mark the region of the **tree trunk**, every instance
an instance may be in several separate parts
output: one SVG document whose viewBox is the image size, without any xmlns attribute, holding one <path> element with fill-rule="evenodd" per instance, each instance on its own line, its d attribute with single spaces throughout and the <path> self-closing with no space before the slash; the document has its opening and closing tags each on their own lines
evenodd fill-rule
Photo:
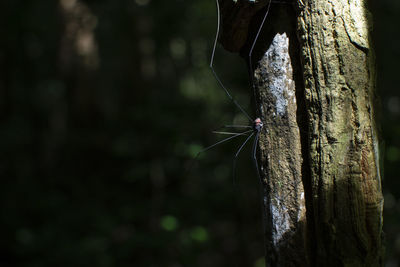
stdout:
<svg viewBox="0 0 400 267">
<path fill-rule="evenodd" d="M 383 199 L 381 189 L 377 127 L 374 120 L 376 103 L 374 54 L 370 42 L 371 18 L 366 8 L 366 1 L 314 0 L 287 4 L 272 4 L 268 18 L 254 52 L 254 77 L 256 85 L 256 107 L 265 126 L 260 137 L 259 156 L 264 186 L 265 239 L 266 261 L 271 266 L 383 266 L 382 231 L 382 219 Z M 262 18 L 266 11 L 267 1 L 254 4 L 242 1 L 235 5 L 231 0 L 222 0 L 223 31 L 222 42 L 229 51 L 239 51 L 246 57 Z"/>
</svg>

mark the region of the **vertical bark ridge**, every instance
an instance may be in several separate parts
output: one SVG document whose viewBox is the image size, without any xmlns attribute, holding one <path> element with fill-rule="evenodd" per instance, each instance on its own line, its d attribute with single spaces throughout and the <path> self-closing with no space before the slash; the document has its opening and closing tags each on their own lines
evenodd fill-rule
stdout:
<svg viewBox="0 0 400 267">
<path fill-rule="evenodd" d="M 261 59 L 255 71 L 256 84 L 261 101 L 260 106 L 262 119 L 266 125 L 260 139 L 263 180 L 264 186 L 267 187 L 264 206 L 269 230 L 266 234 L 267 246 L 267 261 L 273 266 L 285 266 L 292 264 L 302 266 L 306 261 L 304 228 L 306 224 L 305 209 L 305 198 L 302 181 L 302 162 L 300 134 L 297 122 L 297 106 L 295 86 L 292 63 L 289 53 L 289 38 L 286 33 L 276 33 L 269 48 Z"/>
<path fill-rule="evenodd" d="M 375 89 L 375 78 L 372 74 L 374 69 L 373 54 L 369 41 L 369 14 L 366 9 L 364 1 L 307 1 L 304 8 L 300 13 L 298 23 L 304 73 L 305 95 L 312 130 L 309 135 L 311 160 L 313 205 L 315 207 L 317 262 L 318 266 L 378 266 L 382 265 L 381 236 L 382 197 L 380 182 L 379 166 L 377 162 L 377 139 L 373 137 L 376 130 L 372 101 Z"/>
</svg>

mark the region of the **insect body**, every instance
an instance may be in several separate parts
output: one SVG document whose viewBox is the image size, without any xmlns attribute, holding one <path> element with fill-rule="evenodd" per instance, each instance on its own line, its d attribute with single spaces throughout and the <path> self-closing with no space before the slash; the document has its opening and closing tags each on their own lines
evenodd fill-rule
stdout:
<svg viewBox="0 0 400 267">
<path fill-rule="evenodd" d="M 260 132 L 263 126 L 263 123 L 260 118 L 256 118 L 254 122 L 253 123 L 253 130 L 256 132 Z"/>
</svg>

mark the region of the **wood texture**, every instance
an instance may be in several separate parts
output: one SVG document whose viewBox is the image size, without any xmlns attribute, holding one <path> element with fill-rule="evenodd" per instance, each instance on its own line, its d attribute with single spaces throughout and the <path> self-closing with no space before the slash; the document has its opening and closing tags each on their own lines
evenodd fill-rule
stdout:
<svg viewBox="0 0 400 267">
<path fill-rule="evenodd" d="M 314 225 L 314 233 L 309 238 L 315 239 L 315 263 L 319 266 L 382 266 L 382 215 L 383 199 L 381 191 L 381 179 L 379 167 L 377 128 L 374 122 L 375 83 L 374 56 L 370 42 L 370 16 L 363 1 L 337 1 L 306 1 L 301 8 L 298 19 L 298 30 L 301 47 L 305 100 L 310 131 L 308 132 L 311 179 L 311 191 Z"/>
<path fill-rule="evenodd" d="M 260 151 L 259 155 L 264 184 L 264 210 L 266 221 L 266 260 L 269 266 L 383 266 L 382 223 L 383 202 L 379 161 L 378 128 L 375 122 L 376 93 L 375 60 L 370 38 L 371 28 L 371 17 L 366 6 L 366 0 L 330 0 L 298 1 L 289 4 L 272 4 L 270 13 L 254 52 L 254 77 L 256 84 L 256 103 L 258 114 L 264 122 L 265 126 L 260 137 Z M 221 41 L 230 51 L 239 51 L 247 61 L 248 50 L 258 29 L 260 20 L 265 12 L 266 1 L 259 1 L 258 5 L 248 6 L 240 11 L 232 12 L 232 8 L 241 8 L 239 6 L 222 9 L 224 33 Z M 224 5 L 229 7 L 233 3 L 223 0 Z"/>
<path fill-rule="evenodd" d="M 302 182 L 302 174 L 301 170 L 302 162 L 300 135 L 296 115 L 297 105 L 292 65 L 289 53 L 289 39 L 286 33 L 277 33 L 274 38 L 269 48 L 261 59 L 255 72 L 256 85 L 259 93 L 261 114 L 266 126 L 260 141 L 260 155 L 265 192 L 264 199 L 264 212 L 267 218 L 266 237 L 267 242 L 266 247 L 267 260 L 274 266 L 285 266 L 293 264 L 300 267 L 305 261 L 306 256 L 305 245 L 305 237 L 306 213 L 304 189 Z"/>
</svg>

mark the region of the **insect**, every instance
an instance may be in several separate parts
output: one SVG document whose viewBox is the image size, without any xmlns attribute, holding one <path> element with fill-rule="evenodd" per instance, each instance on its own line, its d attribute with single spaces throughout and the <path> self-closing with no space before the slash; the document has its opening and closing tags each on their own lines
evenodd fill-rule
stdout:
<svg viewBox="0 0 400 267">
<path fill-rule="evenodd" d="M 222 127 L 225 128 L 237 129 L 242 128 L 247 130 L 239 132 L 214 131 L 214 133 L 220 134 L 231 135 L 231 136 L 205 148 L 196 154 L 196 158 L 202 153 L 220 144 L 228 141 L 240 136 L 248 136 L 240 146 L 235 154 L 233 162 L 233 180 L 235 177 L 236 161 L 241 151 L 253 136 L 255 137 L 253 142 L 252 151 L 252 159 L 254 163 L 258 177 L 261 181 L 258 164 L 256 156 L 257 152 L 257 147 L 259 139 L 259 136 L 264 125 L 260 118 L 252 119 L 246 111 L 242 107 L 232 96 L 222 82 L 215 70 L 213 65 L 220 28 L 220 9 L 218 0 L 216 0 L 217 14 L 217 26 L 216 35 L 214 40 L 210 63 L 209 67 L 210 67 L 213 74 L 219 85 L 223 89 L 230 100 L 242 113 L 249 121 L 251 125 L 226 125 Z M 253 75 L 252 62 L 252 53 L 258 38 L 269 12 L 270 7 L 272 0 L 269 0 L 265 14 L 248 54 L 250 72 L 251 82 L 254 96 L 255 98 L 255 87 Z M 252 3 L 256 2 L 253 0 L 248 0 Z"/>
</svg>

